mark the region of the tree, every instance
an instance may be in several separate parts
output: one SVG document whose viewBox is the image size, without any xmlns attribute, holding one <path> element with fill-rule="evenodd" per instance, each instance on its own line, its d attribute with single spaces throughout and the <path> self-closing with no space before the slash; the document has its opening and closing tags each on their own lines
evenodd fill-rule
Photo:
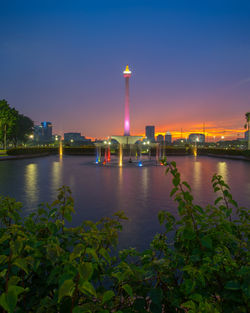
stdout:
<svg viewBox="0 0 250 313">
<path fill-rule="evenodd" d="M 15 145 L 16 145 L 18 141 L 22 142 L 26 142 L 27 140 L 27 136 L 31 134 L 33 131 L 34 124 L 32 120 L 28 117 L 21 114 L 19 114 L 18 117 L 15 129 L 15 133 L 13 137 L 13 141 Z"/>
<path fill-rule="evenodd" d="M 3 144 L 5 150 L 7 147 L 7 140 L 11 138 L 11 137 L 15 131 L 16 124 L 18 119 L 18 112 L 14 108 L 10 108 L 10 107 L 6 100 L 2 99 L 4 100 L 0 100 L 0 140 Z"/>
<path fill-rule="evenodd" d="M 2 99 L 4 100 L 0 100 L 0 142 L 2 142 L 5 150 L 7 147 L 7 141 L 12 142 L 16 145 L 18 141 L 25 142 L 27 139 L 27 135 L 31 134 L 34 125 L 32 120 L 28 117 L 21 114 L 14 108 L 10 107 L 6 100 Z"/>
<path fill-rule="evenodd" d="M 250 150 L 250 112 L 247 112 L 245 115 L 246 121 L 245 128 L 247 128 L 248 132 L 248 150 Z"/>
</svg>

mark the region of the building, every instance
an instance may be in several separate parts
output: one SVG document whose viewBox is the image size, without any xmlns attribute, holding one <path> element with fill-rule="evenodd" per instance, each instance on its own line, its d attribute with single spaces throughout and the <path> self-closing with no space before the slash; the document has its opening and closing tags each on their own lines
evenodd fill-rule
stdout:
<svg viewBox="0 0 250 313">
<path fill-rule="evenodd" d="M 155 126 L 146 126 L 145 129 L 145 135 L 149 141 L 154 142 L 155 140 Z"/>
<path fill-rule="evenodd" d="M 53 140 L 52 135 L 52 124 L 53 123 L 44 121 L 45 122 L 41 122 L 41 125 L 35 125 L 34 128 L 34 141 L 41 143 L 49 143 Z"/>
<path fill-rule="evenodd" d="M 170 132 L 166 132 L 165 137 L 165 142 L 171 144 L 172 142 L 172 136 Z"/>
<path fill-rule="evenodd" d="M 58 144 L 61 140 L 61 136 L 57 134 L 54 134 L 52 137 L 53 142 L 56 142 L 54 143 L 58 142 Z"/>
<path fill-rule="evenodd" d="M 67 143 L 71 144 L 80 145 L 91 143 L 91 139 L 86 139 L 85 136 L 82 136 L 81 133 L 75 132 L 70 132 L 68 133 L 64 133 L 64 142 Z"/>
<path fill-rule="evenodd" d="M 203 134 L 193 133 L 189 135 L 188 141 L 191 143 L 205 143 L 205 135 Z"/>
<path fill-rule="evenodd" d="M 160 134 L 157 136 L 157 142 L 164 142 L 164 136 Z"/>
</svg>

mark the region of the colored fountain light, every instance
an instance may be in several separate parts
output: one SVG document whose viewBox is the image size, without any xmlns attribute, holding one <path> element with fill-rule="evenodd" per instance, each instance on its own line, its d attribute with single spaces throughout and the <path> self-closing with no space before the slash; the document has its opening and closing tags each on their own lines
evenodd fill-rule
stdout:
<svg viewBox="0 0 250 313">
<path fill-rule="evenodd" d="M 129 101 L 130 103 L 129 94 L 129 78 L 130 78 L 132 73 L 130 70 L 128 65 L 127 65 L 125 70 L 123 71 L 123 75 L 125 79 L 125 108 L 124 125 L 124 136 L 130 136 L 130 124 L 129 107 Z"/>
</svg>

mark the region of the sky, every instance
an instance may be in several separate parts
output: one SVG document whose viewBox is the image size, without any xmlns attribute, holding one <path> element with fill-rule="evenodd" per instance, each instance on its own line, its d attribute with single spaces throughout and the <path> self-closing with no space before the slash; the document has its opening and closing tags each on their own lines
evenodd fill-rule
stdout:
<svg viewBox="0 0 250 313">
<path fill-rule="evenodd" d="M 157 133 L 172 132 L 174 137 L 186 136 L 189 132 L 201 132 L 205 123 L 205 131 L 210 140 L 224 136 L 229 139 L 243 135 L 246 112 L 250 111 L 250 0 L 244 0 L 124 0 L 76 0 L 72 1 L 54 0 L 0 0 L 0 99 L 5 99 L 21 113 L 27 115 L 38 125 L 42 121 L 51 121 L 53 125 L 53 132 L 60 134 L 77 131 L 88 137 L 97 138 L 123 134 L 124 100 L 125 84 L 122 72 L 128 63 L 132 71 L 130 82 L 130 114 L 132 135 L 144 135 L 145 125 L 155 125 Z"/>
</svg>

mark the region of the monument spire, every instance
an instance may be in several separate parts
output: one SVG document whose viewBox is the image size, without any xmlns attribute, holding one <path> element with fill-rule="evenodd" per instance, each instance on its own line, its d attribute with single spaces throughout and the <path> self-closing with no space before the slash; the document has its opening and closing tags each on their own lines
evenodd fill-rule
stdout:
<svg viewBox="0 0 250 313">
<path fill-rule="evenodd" d="M 125 70 L 123 71 L 123 75 L 125 79 L 125 107 L 124 124 L 124 136 L 130 136 L 130 124 L 129 107 L 129 101 L 130 103 L 129 94 L 129 78 L 130 78 L 132 73 L 130 70 L 128 65 L 127 65 Z"/>
</svg>

